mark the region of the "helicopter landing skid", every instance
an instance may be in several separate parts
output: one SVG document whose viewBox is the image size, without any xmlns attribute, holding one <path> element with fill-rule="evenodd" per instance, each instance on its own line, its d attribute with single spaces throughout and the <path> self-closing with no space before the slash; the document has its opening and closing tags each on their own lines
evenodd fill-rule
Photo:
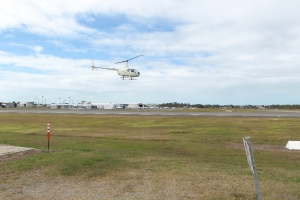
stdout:
<svg viewBox="0 0 300 200">
<path fill-rule="evenodd" d="M 131 77 L 119 77 L 123 79 L 121 80 L 138 80 Z"/>
</svg>

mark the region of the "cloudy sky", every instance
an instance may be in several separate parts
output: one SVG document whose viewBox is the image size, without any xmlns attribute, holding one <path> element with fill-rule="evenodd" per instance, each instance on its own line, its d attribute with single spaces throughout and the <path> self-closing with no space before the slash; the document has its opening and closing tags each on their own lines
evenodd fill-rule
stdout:
<svg viewBox="0 0 300 200">
<path fill-rule="evenodd" d="M 25 102 L 30 101 L 53 103 L 85 100 L 95 102 L 124 102 L 165 103 L 170 102 L 212 104 L 258 105 L 267 104 L 300 104 L 300 1 L 256 0 L 218 0 L 113 0 L 109 1 L 93 0 L 78 1 L 70 0 L 54 0 L 50 1 L 30 0 L 23 1 L 9 0 L 0 3 L 0 101 L 8 102 L 15 101 Z M 119 61 L 126 60 L 141 54 L 145 55 L 129 62 L 129 66 L 139 70 L 141 75 L 136 81 L 122 80 L 115 71 L 105 70 L 91 71 L 92 60 L 97 66 L 123 68 L 125 64 L 114 64 Z"/>
</svg>

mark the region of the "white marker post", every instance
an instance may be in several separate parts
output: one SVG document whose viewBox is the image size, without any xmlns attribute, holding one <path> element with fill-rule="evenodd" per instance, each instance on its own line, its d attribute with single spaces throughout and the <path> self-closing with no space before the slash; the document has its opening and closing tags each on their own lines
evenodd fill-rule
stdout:
<svg viewBox="0 0 300 200">
<path fill-rule="evenodd" d="M 48 121 L 47 126 L 47 137 L 48 145 L 48 149 L 49 151 L 50 143 L 50 121 Z"/>
<path fill-rule="evenodd" d="M 243 141 L 245 149 L 247 159 L 248 163 L 249 164 L 254 176 L 255 185 L 257 194 L 258 200 L 262 200 L 262 196 L 259 184 L 258 177 L 256 170 L 255 162 L 253 153 L 251 144 L 250 137 L 246 137 L 245 140 L 243 137 Z"/>
</svg>

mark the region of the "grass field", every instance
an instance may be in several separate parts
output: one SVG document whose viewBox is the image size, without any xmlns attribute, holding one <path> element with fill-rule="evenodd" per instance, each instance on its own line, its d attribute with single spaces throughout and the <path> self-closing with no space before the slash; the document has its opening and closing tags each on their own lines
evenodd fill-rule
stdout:
<svg viewBox="0 0 300 200">
<path fill-rule="evenodd" d="M 162 116 L 115 116 L 36 114 L 0 114 L 0 144 L 6 144 L 40 149 L 40 151 L 25 157 L 4 162 L 0 162 L 1 177 L 0 190 L 0 198 L 7 199 L 21 199 L 25 196 L 28 200 L 37 198 L 43 193 L 41 185 L 48 183 L 55 188 L 55 183 L 59 183 L 68 191 L 77 190 L 77 197 L 86 197 L 92 199 L 99 195 L 104 199 L 256 199 L 256 195 L 253 176 L 247 162 L 242 142 L 242 137 L 250 136 L 254 149 L 254 155 L 257 167 L 261 190 L 264 199 L 300 199 L 300 152 L 294 151 L 289 151 L 284 148 L 288 140 L 300 140 L 300 118 L 290 118 L 210 117 L 182 116 L 178 117 Z M 47 150 L 46 127 L 49 120 L 51 124 L 51 134 L 50 151 Z M 56 188 L 56 195 L 60 194 L 61 188 Z M 65 199 L 74 197 L 65 193 Z M 91 188 L 102 188 L 101 193 L 98 189 L 91 190 Z"/>
</svg>

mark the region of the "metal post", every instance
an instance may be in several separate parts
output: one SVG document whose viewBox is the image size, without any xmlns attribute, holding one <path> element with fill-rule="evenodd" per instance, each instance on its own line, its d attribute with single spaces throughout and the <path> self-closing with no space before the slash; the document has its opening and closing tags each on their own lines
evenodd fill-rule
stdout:
<svg viewBox="0 0 300 200">
<path fill-rule="evenodd" d="M 245 139 L 249 147 L 249 149 L 251 157 L 253 169 L 254 180 L 257 194 L 258 200 L 262 200 L 262 196 L 259 183 L 258 177 L 257 173 L 256 168 L 254 157 L 253 150 L 252 152 L 252 147 L 250 139 L 250 137 L 246 137 Z"/>
</svg>

